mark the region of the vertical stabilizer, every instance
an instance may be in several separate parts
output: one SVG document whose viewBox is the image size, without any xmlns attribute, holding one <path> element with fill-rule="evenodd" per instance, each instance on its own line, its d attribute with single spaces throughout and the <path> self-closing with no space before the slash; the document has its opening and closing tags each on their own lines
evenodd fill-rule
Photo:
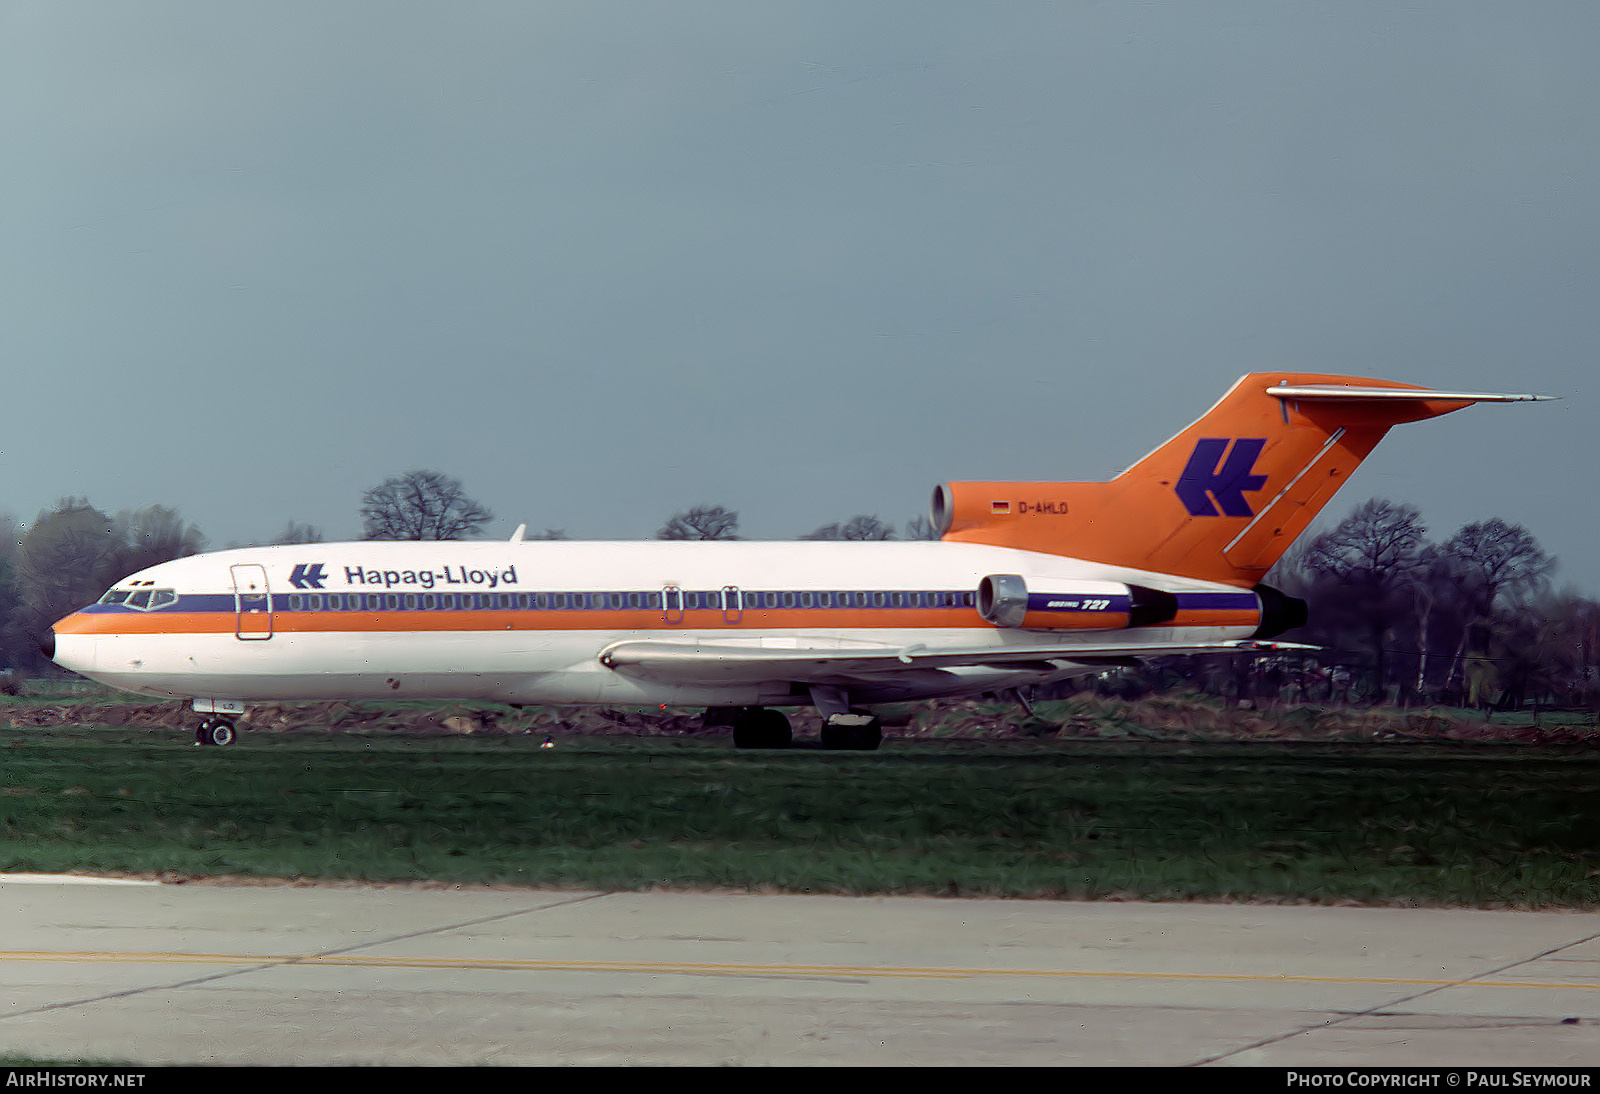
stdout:
<svg viewBox="0 0 1600 1094">
<path fill-rule="evenodd" d="M 1254 586 L 1394 425 L 1443 415 L 1480 401 L 1534 401 L 1548 396 L 1436 391 L 1390 381 L 1325 375 L 1258 373 L 1245 376 L 1204 416 L 1115 479 L 1104 483 L 950 483 L 935 494 L 934 521 L 945 539 L 1014 547 L 1246 586 Z"/>
</svg>

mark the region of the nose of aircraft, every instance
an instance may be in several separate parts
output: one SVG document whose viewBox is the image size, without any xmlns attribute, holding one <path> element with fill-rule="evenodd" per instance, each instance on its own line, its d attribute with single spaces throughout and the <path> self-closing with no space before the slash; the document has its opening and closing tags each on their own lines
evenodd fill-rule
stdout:
<svg viewBox="0 0 1600 1094">
<path fill-rule="evenodd" d="M 55 655 L 55 634 L 52 627 L 46 631 L 39 641 L 39 649 L 47 659 L 53 660 Z"/>
</svg>

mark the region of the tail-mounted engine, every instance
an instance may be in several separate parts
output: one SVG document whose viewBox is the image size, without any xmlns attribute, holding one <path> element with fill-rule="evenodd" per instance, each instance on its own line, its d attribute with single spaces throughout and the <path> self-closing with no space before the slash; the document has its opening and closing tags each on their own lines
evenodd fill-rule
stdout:
<svg viewBox="0 0 1600 1094">
<path fill-rule="evenodd" d="M 1306 603 L 1263 584 L 1251 590 L 1172 592 L 1121 583 L 1030 578 L 1010 573 L 984 576 L 977 589 L 976 608 L 983 619 L 997 627 L 1037 630 L 1107 630 L 1161 625 L 1254 628 L 1253 638 L 1270 638 L 1307 623 Z"/>
<path fill-rule="evenodd" d="M 976 606 L 983 619 L 998 627 L 1046 630 L 1101 630 L 1154 625 L 1175 619 L 1179 604 L 1173 594 L 1140 586 L 1098 581 L 1078 581 L 1070 583 L 1034 580 L 1050 592 L 1031 589 L 1023 575 L 999 574 L 984 577 L 978 586 Z"/>
</svg>

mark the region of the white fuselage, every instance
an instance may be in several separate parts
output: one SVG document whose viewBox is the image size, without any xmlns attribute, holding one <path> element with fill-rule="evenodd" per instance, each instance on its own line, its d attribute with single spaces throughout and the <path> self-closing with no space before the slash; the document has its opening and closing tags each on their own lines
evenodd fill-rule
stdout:
<svg viewBox="0 0 1600 1094">
<path fill-rule="evenodd" d="M 831 651 L 1029 646 L 1048 634 L 1064 651 L 1047 664 L 968 666 L 887 672 L 851 687 L 852 700 L 867 702 L 978 692 L 1098 671 L 1071 661 L 1070 646 L 1128 631 L 1127 585 L 1154 587 L 1177 596 L 1178 612 L 1158 625 L 1135 627 L 1140 641 L 1226 641 L 1248 637 L 1258 622 L 1254 594 L 1240 588 L 1006 548 L 946 542 L 473 542 L 314 544 L 238 549 L 166 562 L 119 581 L 106 599 L 56 624 L 54 660 L 90 678 L 142 694 L 200 700 L 444 698 L 518 703 L 739 706 L 807 703 L 806 689 L 785 676 L 722 683 L 651 678 L 607 667 L 601 654 L 619 642 L 663 639 L 690 645 Z M 1026 575 L 1030 587 L 1052 593 L 1026 628 L 997 626 L 981 617 L 973 600 L 981 579 L 990 574 Z"/>
</svg>

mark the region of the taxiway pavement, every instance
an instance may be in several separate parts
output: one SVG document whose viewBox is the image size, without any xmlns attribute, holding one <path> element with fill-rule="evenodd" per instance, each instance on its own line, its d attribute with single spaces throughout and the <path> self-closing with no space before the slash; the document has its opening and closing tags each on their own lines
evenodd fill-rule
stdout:
<svg viewBox="0 0 1600 1094">
<path fill-rule="evenodd" d="M 134 885 L 0 877 L 0 1053 L 44 1061 L 152 1064 L 1168 1066 L 1600 1066 L 1600 916 L 1574 913 L 1200 904 L 1082 903 L 959 899 L 270 885 Z"/>
</svg>

